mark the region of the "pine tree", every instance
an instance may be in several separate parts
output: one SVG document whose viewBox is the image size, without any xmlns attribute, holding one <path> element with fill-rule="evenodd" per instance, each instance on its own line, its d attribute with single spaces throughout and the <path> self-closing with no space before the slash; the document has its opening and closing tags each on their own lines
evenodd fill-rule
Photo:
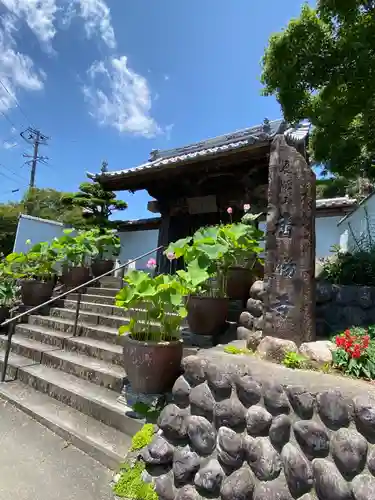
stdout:
<svg viewBox="0 0 375 500">
<path fill-rule="evenodd" d="M 104 190 L 100 183 L 96 181 L 93 177 L 88 176 L 92 182 L 84 182 L 79 185 L 79 192 L 63 196 L 62 200 L 65 205 L 70 206 L 82 207 L 87 224 L 104 228 L 115 228 L 119 222 L 109 220 L 114 211 L 124 211 L 127 207 L 127 203 L 121 200 L 117 200 L 114 192 Z M 104 173 L 108 171 L 108 164 L 104 160 L 101 167 L 101 172 Z"/>
</svg>

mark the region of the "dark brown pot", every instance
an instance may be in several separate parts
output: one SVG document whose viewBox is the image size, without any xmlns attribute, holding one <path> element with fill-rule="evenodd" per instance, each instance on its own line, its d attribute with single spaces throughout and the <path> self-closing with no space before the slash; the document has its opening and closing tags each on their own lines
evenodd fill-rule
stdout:
<svg viewBox="0 0 375 500">
<path fill-rule="evenodd" d="M 247 300 L 249 296 L 249 292 L 251 287 L 255 280 L 252 270 L 246 268 L 238 267 L 232 267 L 228 269 L 227 278 L 227 295 L 230 299 L 235 300 Z"/>
<path fill-rule="evenodd" d="M 32 307 L 40 305 L 49 300 L 52 296 L 55 284 L 53 280 L 46 282 L 35 280 L 21 280 L 21 298 L 23 305 Z"/>
<path fill-rule="evenodd" d="M 127 377 L 134 392 L 149 394 L 161 394 L 169 391 L 180 374 L 181 368 L 181 362 L 183 351 L 183 344 L 182 340 L 161 343 L 155 342 L 148 342 L 135 340 L 129 335 L 124 337 L 123 352 L 124 366 Z"/>
<path fill-rule="evenodd" d="M 227 298 L 199 297 L 201 296 L 189 296 L 186 305 L 188 313 L 187 320 L 191 332 L 195 334 L 208 335 L 214 335 L 220 332 L 227 319 L 229 303 L 229 299 Z"/>
<path fill-rule="evenodd" d="M 74 267 L 63 270 L 62 279 L 63 284 L 70 288 L 73 288 L 82 285 L 90 280 L 90 268 L 81 266 L 79 267 Z"/>
<path fill-rule="evenodd" d="M 10 307 L 0 306 L 0 324 L 9 319 L 10 315 Z M 4 328 L 6 328 L 5 326 Z"/>
<path fill-rule="evenodd" d="M 114 261 L 112 260 L 106 260 L 102 259 L 104 260 L 97 260 L 93 261 L 91 267 L 92 273 L 94 277 L 98 277 L 112 270 L 114 266 Z"/>
</svg>

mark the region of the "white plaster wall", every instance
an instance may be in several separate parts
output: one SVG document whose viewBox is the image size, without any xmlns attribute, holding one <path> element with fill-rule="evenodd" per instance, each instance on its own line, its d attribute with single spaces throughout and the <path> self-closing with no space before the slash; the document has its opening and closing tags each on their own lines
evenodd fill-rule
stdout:
<svg viewBox="0 0 375 500">
<path fill-rule="evenodd" d="M 367 199 L 351 214 L 338 226 L 343 249 L 351 251 L 355 250 L 359 248 L 364 248 L 370 246 L 374 247 L 375 243 L 375 194 Z"/>
<path fill-rule="evenodd" d="M 332 217 L 324 217 L 316 218 L 315 226 L 316 232 L 316 258 L 328 257 L 331 253 L 331 249 L 333 245 L 339 245 L 341 232 L 337 225 L 340 220 L 341 220 L 342 216 L 336 216 Z M 265 232 L 266 226 L 266 221 L 259 222 L 259 228 Z M 262 243 L 260 247 L 264 248 L 264 243 Z"/>
<path fill-rule="evenodd" d="M 154 230 L 149 230 L 126 232 L 119 232 L 119 235 L 121 243 L 121 252 L 118 258 L 122 264 L 124 263 L 152 250 L 158 246 L 158 229 Z M 156 258 L 156 252 L 136 262 L 136 269 L 146 269 L 147 262 L 151 258 Z"/>
<path fill-rule="evenodd" d="M 42 219 L 35 219 L 22 215 L 21 215 L 19 219 L 15 240 L 13 251 L 16 252 L 24 252 L 28 251 L 29 247 L 26 242 L 29 238 L 32 244 L 35 244 L 46 241 L 51 242 L 56 237 L 60 237 L 63 235 L 64 225 L 53 221 L 49 221 Z"/>
<path fill-rule="evenodd" d="M 316 218 L 316 224 L 315 222 L 316 232 L 316 258 L 321 258 L 330 256 L 332 254 L 331 251 L 333 245 L 339 245 L 341 232 L 338 226 L 338 222 L 342 219 L 342 216 L 335 216 L 331 217 L 324 217 Z"/>
</svg>

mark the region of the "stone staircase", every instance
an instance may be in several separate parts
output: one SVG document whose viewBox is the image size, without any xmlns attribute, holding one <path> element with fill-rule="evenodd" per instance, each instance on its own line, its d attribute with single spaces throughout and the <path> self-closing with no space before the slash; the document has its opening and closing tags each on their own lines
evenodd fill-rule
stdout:
<svg viewBox="0 0 375 500">
<path fill-rule="evenodd" d="M 124 458 L 130 445 L 132 435 L 140 429 L 143 422 L 132 417 L 131 409 L 118 399 L 126 376 L 122 364 L 122 337 L 118 336 L 118 327 L 129 321 L 133 313 L 114 306 L 115 296 L 119 288 L 119 282 L 109 278 L 97 288 L 88 288 L 81 300 L 77 336 L 73 336 L 73 332 L 77 295 L 72 293 L 63 301 L 50 309 L 46 315 L 29 315 L 27 323 L 17 323 L 13 337 L 7 372 L 8 380 L 0 385 L 0 397 L 15 405 L 80 449 L 110 468 L 115 468 Z M 7 337 L 0 335 L 0 369 L 2 369 Z M 195 348 L 184 348 L 184 356 L 196 352 Z M 142 309 L 137 312 L 138 318 L 142 318 Z"/>
</svg>

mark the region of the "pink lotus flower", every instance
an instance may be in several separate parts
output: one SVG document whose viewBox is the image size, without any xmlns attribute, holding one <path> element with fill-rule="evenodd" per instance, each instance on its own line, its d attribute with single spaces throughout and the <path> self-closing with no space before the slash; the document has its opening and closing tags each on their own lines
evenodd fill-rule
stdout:
<svg viewBox="0 0 375 500">
<path fill-rule="evenodd" d="M 244 204 L 243 208 L 245 212 L 248 212 L 250 210 L 251 206 L 250 204 Z"/>
<path fill-rule="evenodd" d="M 228 207 L 227 209 L 227 213 L 231 215 L 233 212 L 233 211 L 232 207 Z"/>
<path fill-rule="evenodd" d="M 151 269 L 155 269 L 157 264 L 155 259 L 154 258 L 150 258 L 147 263 L 147 268 Z"/>
<path fill-rule="evenodd" d="M 168 252 L 167 255 L 166 254 L 168 260 L 171 261 L 175 259 L 176 257 L 174 253 L 175 252 Z"/>
</svg>

